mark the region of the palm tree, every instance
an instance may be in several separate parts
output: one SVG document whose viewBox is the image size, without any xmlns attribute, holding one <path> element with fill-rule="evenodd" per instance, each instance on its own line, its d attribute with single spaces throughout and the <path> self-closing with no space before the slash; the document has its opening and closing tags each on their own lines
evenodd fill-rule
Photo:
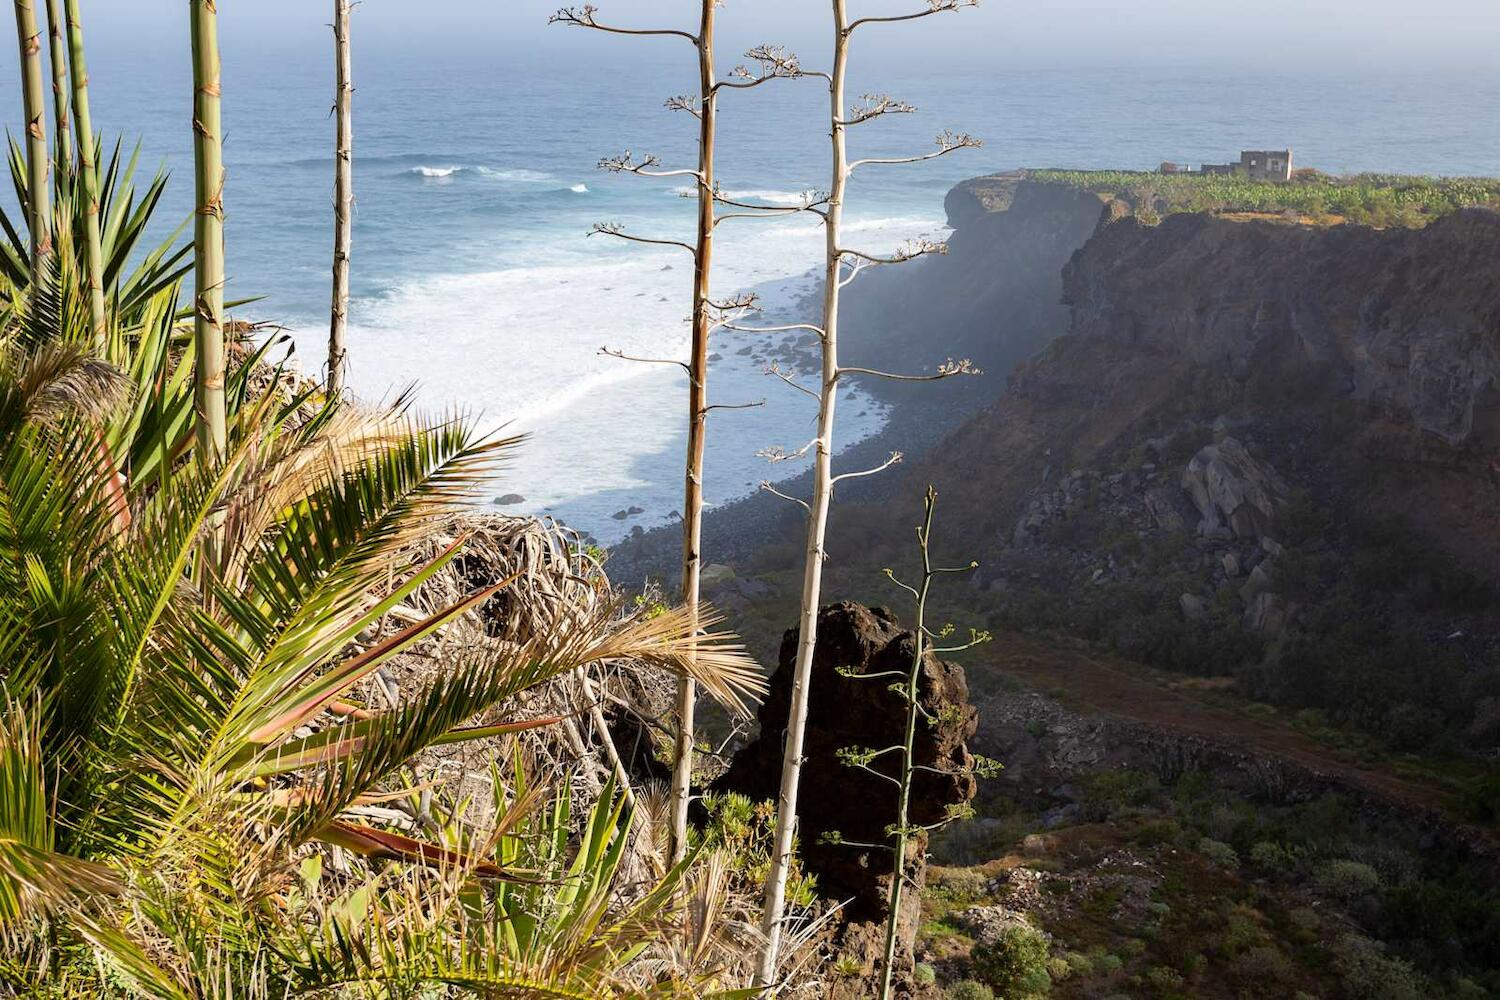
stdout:
<svg viewBox="0 0 1500 1000">
<path fill-rule="evenodd" d="M 30 237 L 29 244 L 30 269 L 34 281 L 44 271 L 45 260 L 53 251 L 49 157 L 46 138 L 44 86 L 41 59 L 41 36 L 31 0 L 14 0 L 19 48 L 27 172 L 27 220 Z"/>
<path fill-rule="evenodd" d="M 85 56 L 83 31 L 77 0 L 64 0 L 68 48 L 68 69 L 72 92 L 73 114 L 77 136 L 77 175 L 79 182 L 75 196 L 82 200 L 85 253 L 85 277 L 88 284 L 90 317 L 96 345 L 104 346 L 108 332 L 104 287 L 105 257 L 101 232 L 101 201 L 98 141 L 93 130 L 89 97 L 89 81 Z"/>
<path fill-rule="evenodd" d="M 352 0 L 334 0 L 333 30 L 335 39 L 336 89 L 335 107 L 336 137 L 334 203 L 335 227 L 331 316 L 328 364 L 328 388 L 331 395 L 339 395 L 344 387 L 346 360 L 346 334 L 349 299 L 349 274 L 352 233 L 353 180 L 352 173 L 352 61 L 350 43 Z"/>
<path fill-rule="evenodd" d="M 194 334 L 198 461 L 208 469 L 227 458 L 227 439 L 225 386 L 225 347 L 223 323 L 223 288 L 225 280 L 223 218 L 224 171 L 222 153 L 221 79 L 216 6 L 214 0 L 189 0 L 194 93 L 193 118 L 196 201 L 194 236 L 195 259 Z"/>
<path fill-rule="evenodd" d="M 309 419 L 257 402 L 258 426 L 212 471 L 189 463 L 148 491 L 133 489 L 129 524 L 117 518 L 114 478 L 91 445 L 128 398 L 123 374 L 90 355 L 86 327 L 53 313 L 49 283 L 34 285 L 0 332 L 0 643 L 0 790 L 0 970 L 46 976 L 27 945 L 53 940 L 67 957 L 99 955 L 148 996 L 187 997 L 234 982 L 237 995 L 331 988 L 346 981 L 440 982 L 509 996 L 624 996 L 619 967 L 668 926 L 681 867 L 632 906 L 619 906 L 609 885 L 628 827 L 610 794 L 591 820 L 584 869 L 548 886 L 544 910 L 559 921 L 520 937 L 519 916 L 475 905 L 475 881 L 539 881 L 507 839 L 540 798 L 520 789 L 490 829 L 426 841 L 368 820 L 360 807 L 388 799 L 407 761 L 426 748 L 503 735 L 547 723 L 495 717 L 524 693 L 595 661 L 631 661 L 692 674 L 730 705 L 759 690 L 758 671 L 737 647 L 697 635 L 687 611 L 621 619 L 617 606 L 575 610 L 526 640 L 470 648 L 407 698 L 379 711 L 350 704 L 351 691 L 392 659 L 513 585 L 513 579 L 487 585 L 386 635 L 374 626 L 460 555 L 461 541 L 392 579 L 393 558 L 451 513 L 515 442 L 478 439 L 462 420 L 421 421 L 398 410 L 370 413 L 334 406 Z M 362 868 L 363 896 L 345 879 L 308 910 L 308 861 L 321 843 L 388 860 L 383 873 Z M 223 512 L 219 572 L 188 583 L 193 554 L 217 513 Z"/>
</svg>

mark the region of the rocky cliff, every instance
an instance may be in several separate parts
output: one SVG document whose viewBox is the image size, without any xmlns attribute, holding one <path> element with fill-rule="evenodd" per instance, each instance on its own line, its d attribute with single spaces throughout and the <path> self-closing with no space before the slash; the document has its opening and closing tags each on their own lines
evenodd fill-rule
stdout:
<svg viewBox="0 0 1500 1000">
<path fill-rule="evenodd" d="M 1152 227 L 1106 209 L 1097 230 L 1060 272 L 1068 328 L 1013 371 L 1003 395 L 904 472 L 911 509 L 928 481 L 943 493 L 947 536 L 987 564 L 979 584 L 1003 623 L 1083 634 L 1131 656 L 1198 673 L 1233 673 L 1256 695 L 1313 707 L 1414 740 L 1458 726 L 1481 747 L 1500 743 L 1500 633 L 1491 598 L 1500 576 L 1500 217 L 1484 209 L 1460 212 L 1413 231 L 1178 215 Z M 880 539 L 901 538 L 912 511 L 888 502 L 854 515 L 848 546 L 888 560 Z"/>
<path fill-rule="evenodd" d="M 884 394 L 900 393 L 918 407 L 949 408 L 954 398 L 992 400 L 1012 367 L 1067 329 L 1068 314 L 1061 302 L 1063 267 L 1099 226 L 1104 203 L 1092 193 L 1058 185 L 1034 184 L 1019 174 L 977 178 L 955 187 L 944 201 L 951 233 L 947 254 L 863 275 L 849 291 L 845 313 L 845 352 L 850 364 L 902 371 L 929 371 L 949 357 L 973 359 L 986 373 L 986 377 L 942 386 L 907 387 L 876 383 L 871 388 Z"/>
<path fill-rule="evenodd" d="M 1280 398 L 1313 403 L 1345 399 L 1368 406 L 1374 414 L 1458 448 L 1476 439 L 1493 446 L 1500 352 L 1500 216 L 1476 208 L 1451 215 L 1421 229 L 1376 230 L 1357 226 L 1319 227 L 1229 221 L 1205 215 L 1178 215 L 1153 228 L 1128 219 L 1104 227 L 1064 271 L 1065 299 L 1072 308 L 1071 334 L 1080 338 L 1128 345 L 1185 359 L 1197 367 L 1229 376 L 1244 387 L 1246 404 Z"/>
<path fill-rule="evenodd" d="M 1061 304 L 1063 267 L 1099 226 L 1104 205 L 1094 193 L 1026 181 L 1020 174 L 977 178 L 955 187 L 945 202 L 952 233 L 947 254 L 865 273 L 846 291 L 841 352 L 844 364 L 907 372 L 931 371 L 948 358 L 970 358 L 985 372 L 981 377 L 951 381 L 939 386 L 867 380 L 867 387 L 896 407 L 888 431 L 846 452 L 839 461 L 853 467 L 880 461 L 895 449 L 910 455 L 926 451 L 999 394 L 1011 369 L 1068 328 L 1068 310 Z M 786 503 L 761 494 L 711 511 L 705 523 L 705 550 L 715 562 L 743 565 L 765 552 L 768 540 L 790 538 L 800 533 L 798 513 Z M 681 531 L 668 527 L 626 540 L 611 550 L 611 574 L 616 579 L 632 584 L 644 578 L 675 580 Z M 893 481 L 872 479 L 848 483 L 843 498 L 880 497 Z M 816 321 L 817 302 L 804 302 L 805 320 Z M 807 493 L 806 485 L 793 483 L 792 491 Z"/>
<path fill-rule="evenodd" d="M 1128 442 L 1132 445 L 1193 422 L 1313 419 L 1347 415 L 1345 447 L 1375 458 L 1483 473 L 1500 440 L 1495 377 L 1500 370 L 1500 215 L 1474 209 L 1442 219 L 1422 230 L 1377 231 L 1348 225 L 1328 229 L 1180 214 L 1153 228 L 1128 218 L 1104 225 L 1062 270 L 1063 301 L 1071 312 L 1066 334 L 1017 369 L 1000 399 L 953 435 L 921 472 L 939 475 L 954 455 L 997 474 L 952 481 L 992 535 L 1018 516 L 1029 490 Z"/>
</svg>

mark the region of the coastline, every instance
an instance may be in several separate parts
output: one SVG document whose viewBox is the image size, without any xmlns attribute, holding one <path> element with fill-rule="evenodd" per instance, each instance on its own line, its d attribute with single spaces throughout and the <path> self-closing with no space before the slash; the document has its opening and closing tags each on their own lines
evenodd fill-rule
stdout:
<svg viewBox="0 0 1500 1000">
<path fill-rule="evenodd" d="M 709 518 L 757 497 L 759 482 L 793 483 L 803 474 L 791 463 L 776 465 L 757 453 L 777 446 L 792 451 L 799 447 L 802 422 L 812 416 L 811 402 L 766 373 L 769 364 L 799 376 L 816 370 L 818 359 L 811 333 L 752 334 L 718 331 L 712 356 L 711 403 L 742 409 L 714 413 L 720 433 L 709 435 L 710 503 Z M 555 518 L 570 524 L 592 542 L 613 547 L 665 531 L 676 539 L 680 515 L 680 447 L 684 440 L 677 421 L 679 372 L 667 371 L 673 383 L 645 387 L 625 406 L 661 406 L 671 430 L 647 456 L 637 456 L 636 476 L 640 484 L 540 505 L 516 504 L 505 509 Z M 782 325 L 805 321 L 808 302 L 817 300 L 819 275 L 812 271 L 759 283 L 750 288 L 760 299 L 762 311 L 744 321 L 750 325 Z M 880 437 L 890 424 L 891 402 L 865 385 L 853 385 L 841 394 L 850 449 Z"/>
<path fill-rule="evenodd" d="M 927 399 L 878 379 L 859 379 L 859 389 L 885 407 L 881 429 L 836 451 L 836 465 L 841 471 L 876 466 L 898 450 L 908 459 L 927 453 L 973 412 L 972 402 L 948 392 L 941 386 L 927 387 Z M 748 560 L 768 544 L 801 542 L 804 521 L 802 513 L 787 501 L 759 490 L 705 511 L 704 540 L 705 562 L 736 564 Z M 640 589 L 652 581 L 674 587 L 680 556 L 681 537 L 675 521 L 631 535 L 607 547 L 609 574 L 616 585 Z M 836 524 L 840 502 L 899 500 L 899 470 L 892 470 L 892 474 L 852 480 L 840 487 L 831 515 Z M 804 468 L 797 474 L 773 481 L 778 490 L 795 496 L 807 494 L 811 486 L 811 468 Z"/>
</svg>

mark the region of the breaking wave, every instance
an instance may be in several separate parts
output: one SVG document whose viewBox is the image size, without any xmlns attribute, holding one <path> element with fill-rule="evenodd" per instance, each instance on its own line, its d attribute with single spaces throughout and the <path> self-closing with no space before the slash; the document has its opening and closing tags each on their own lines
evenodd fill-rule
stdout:
<svg viewBox="0 0 1500 1000">
<path fill-rule="evenodd" d="M 553 175 L 540 171 L 521 169 L 506 169 L 458 164 L 456 165 L 419 165 L 408 168 L 406 173 L 428 179 L 448 179 L 461 174 L 471 174 L 489 179 L 525 183 L 543 183 L 555 181 Z"/>
<path fill-rule="evenodd" d="M 760 203 L 771 206 L 800 206 L 817 198 L 812 191 L 789 191 L 760 189 L 758 190 L 727 190 L 719 192 L 722 197 L 729 200 L 750 203 Z M 670 194 L 679 197 L 695 197 L 697 189 L 692 186 L 681 186 L 671 189 Z"/>
</svg>

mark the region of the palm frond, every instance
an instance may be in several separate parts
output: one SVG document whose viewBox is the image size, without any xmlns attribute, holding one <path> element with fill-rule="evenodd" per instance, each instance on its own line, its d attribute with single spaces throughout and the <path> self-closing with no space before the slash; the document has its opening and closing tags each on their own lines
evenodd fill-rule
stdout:
<svg viewBox="0 0 1500 1000">
<path fill-rule="evenodd" d="M 107 866 L 55 853 L 55 823 L 50 808 L 50 790 L 45 777 L 40 724 L 35 714 L 11 702 L 0 717 L 0 934 L 14 921 L 53 914 L 76 907 L 93 896 L 118 893 L 123 884 Z"/>
<path fill-rule="evenodd" d="M 652 615 L 639 615 L 623 628 L 610 634 L 590 648 L 577 654 L 580 662 L 597 662 L 615 660 L 637 660 L 692 678 L 725 707 L 741 715 L 749 713 L 748 701 L 758 701 L 768 690 L 764 673 L 732 633 L 707 631 L 695 632 L 693 614 L 687 608 L 675 608 Z M 698 629 L 708 630 L 721 623 L 724 617 L 709 605 L 701 605 L 696 616 Z"/>
</svg>

